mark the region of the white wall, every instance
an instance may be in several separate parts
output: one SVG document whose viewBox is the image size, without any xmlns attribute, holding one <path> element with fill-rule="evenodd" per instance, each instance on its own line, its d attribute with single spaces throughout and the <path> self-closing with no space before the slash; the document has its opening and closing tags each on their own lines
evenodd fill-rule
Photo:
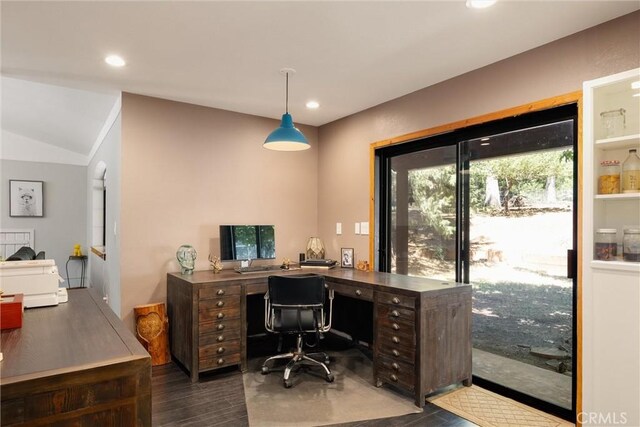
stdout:
<svg viewBox="0 0 640 427">
<path fill-rule="evenodd" d="M 2 159 L 0 163 L 0 228 L 33 228 L 35 232 L 35 252 L 45 251 L 47 258 L 55 260 L 61 275 L 66 278 L 65 265 L 73 251 L 74 244 L 81 244 L 86 253 L 86 213 L 87 201 L 84 190 L 87 167 L 82 166 L 52 163 L 19 161 Z M 9 217 L 9 180 L 26 180 L 43 181 L 44 217 Z M 72 286 L 79 286 L 80 266 L 79 262 L 71 262 L 68 267 Z"/>
<path fill-rule="evenodd" d="M 86 228 L 87 242 L 92 242 L 94 219 L 99 220 L 94 214 L 92 207 L 94 197 L 93 184 L 97 165 L 102 161 L 106 166 L 107 180 L 108 182 L 106 208 L 107 215 L 106 222 L 106 261 L 92 253 L 89 256 L 90 286 L 97 289 L 102 296 L 107 298 L 108 304 L 117 315 L 121 316 L 120 267 L 120 241 L 119 236 L 121 188 L 121 116 L 118 114 L 90 161 L 86 170 L 84 190 L 87 198 L 86 219 Z"/>
</svg>

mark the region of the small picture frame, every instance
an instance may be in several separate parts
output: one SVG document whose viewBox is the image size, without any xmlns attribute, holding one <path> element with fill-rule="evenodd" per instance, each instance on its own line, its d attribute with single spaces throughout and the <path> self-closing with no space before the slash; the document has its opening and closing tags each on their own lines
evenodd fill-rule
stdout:
<svg viewBox="0 0 640 427">
<path fill-rule="evenodd" d="M 43 181 L 10 180 L 10 217 L 43 217 Z"/>
<path fill-rule="evenodd" d="M 341 267 L 346 268 L 353 268 L 354 266 L 354 249 L 352 248 L 341 248 L 341 252 L 340 263 Z"/>
</svg>

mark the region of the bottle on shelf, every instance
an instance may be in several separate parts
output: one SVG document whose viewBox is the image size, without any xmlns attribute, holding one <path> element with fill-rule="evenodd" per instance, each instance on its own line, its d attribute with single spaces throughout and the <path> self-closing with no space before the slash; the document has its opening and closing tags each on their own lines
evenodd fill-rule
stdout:
<svg viewBox="0 0 640 427">
<path fill-rule="evenodd" d="M 598 260 L 610 261 L 615 259 L 617 255 L 617 245 L 616 241 L 617 229 L 597 229 L 595 239 L 595 259 Z"/>
<path fill-rule="evenodd" d="M 605 131 L 606 138 L 610 138 L 619 136 L 623 135 L 626 124 L 625 115 L 626 111 L 622 108 L 603 112 L 601 114 L 602 123 Z"/>
<path fill-rule="evenodd" d="M 600 163 L 600 169 L 598 179 L 598 194 L 615 194 L 620 193 L 620 162 L 617 160 L 605 160 Z"/>
<path fill-rule="evenodd" d="M 636 262 L 640 261 L 640 228 L 625 228 L 623 236 L 623 257 L 624 261 L 631 261 Z"/>
<path fill-rule="evenodd" d="M 637 154 L 637 149 L 629 149 L 629 155 L 622 165 L 622 193 L 633 193 L 640 192 L 640 158 Z"/>
</svg>

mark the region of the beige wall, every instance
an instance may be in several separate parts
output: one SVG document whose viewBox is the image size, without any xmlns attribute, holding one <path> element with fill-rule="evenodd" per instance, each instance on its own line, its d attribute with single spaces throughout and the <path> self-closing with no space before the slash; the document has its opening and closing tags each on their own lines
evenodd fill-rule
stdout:
<svg viewBox="0 0 640 427">
<path fill-rule="evenodd" d="M 581 89 L 583 81 L 611 74 L 640 66 L 640 11 L 631 14 L 502 61 L 421 90 L 321 127 L 319 131 L 320 146 L 319 161 L 319 234 L 324 240 L 330 257 L 337 257 L 341 247 L 355 247 L 356 259 L 368 259 L 368 236 L 355 236 L 354 222 L 369 220 L 369 145 L 373 142 L 492 112 L 567 93 Z M 335 222 L 343 222 L 343 234 L 339 237 L 335 233 Z"/>
<path fill-rule="evenodd" d="M 154 301 L 166 301 L 166 273 L 180 270 L 175 257 L 177 247 L 186 243 L 193 245 L 198 253 L 196 269 L 207 269 L 210 246 L 214 254 L 219 251 L 217 238 L 220 224 L 257 223 L 275 225 L 277 263 L 284 257 L 296 259 L 309 237 L 317 233 L 317 128 L 301 127 L 313 148 L 302 152 L 272 152 L 261 147 L 264 139 L 279 123 L 275 120 L 124 93 L 122 103 L 122 182 L 120 238 L 121 250 L 121 316 L 129 326 L 133 327 L 132 307 Z"/>
</svg>

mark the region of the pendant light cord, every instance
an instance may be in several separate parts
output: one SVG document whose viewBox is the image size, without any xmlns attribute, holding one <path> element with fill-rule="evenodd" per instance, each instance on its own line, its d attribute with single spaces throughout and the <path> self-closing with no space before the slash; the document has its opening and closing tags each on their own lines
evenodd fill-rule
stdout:
<svg viewBox="0 0 640 427">
<path fill-rule="evenodd" d="M 287 71 L 286 76 L 286 101 L 285 110 L 288 115 L 288 75 L 289 73 Z"/>
</svg>

